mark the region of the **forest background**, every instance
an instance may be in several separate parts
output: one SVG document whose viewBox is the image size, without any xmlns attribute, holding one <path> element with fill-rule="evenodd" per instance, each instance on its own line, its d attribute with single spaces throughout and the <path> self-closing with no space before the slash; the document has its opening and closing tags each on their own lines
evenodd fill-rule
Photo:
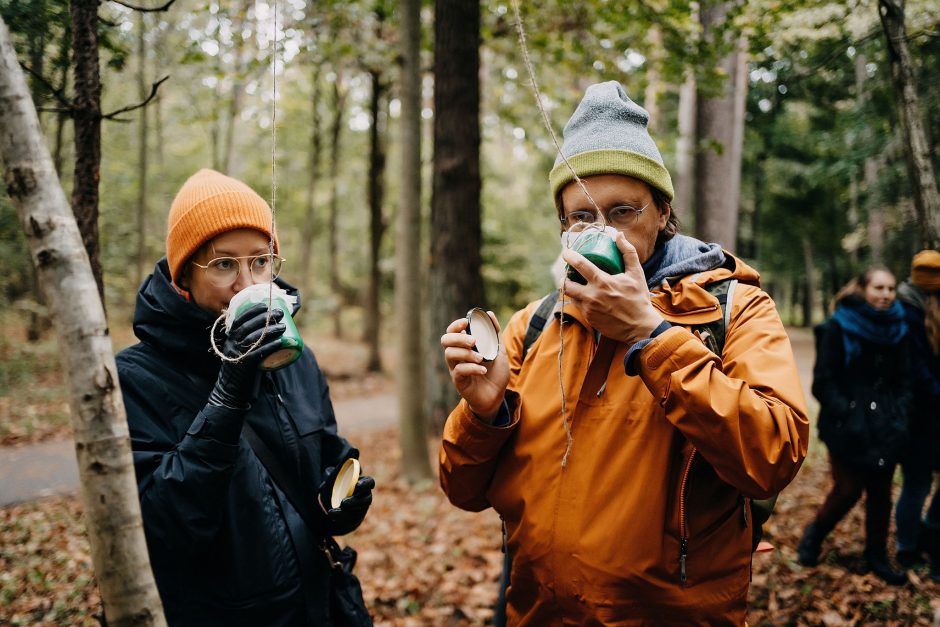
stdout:
<svg viewBox="0 0 940 627">
<path fill-rule="evenodd" d="M 163 253 L 166 212 L 181 182 L 201 167 L 212 167 L 245 181 L 272 199 L 272 155 L 276 155 L 276 214 L 287 280 L 302 288 L 304 329 L 345 342 L 365 342 L 365 371 L 421 371 L 422 384 L 398 387 L 418 394 L 407 418 L 422 436 L 439 428 L 453 401 L 437 342 L 444 325 L 474 305 L 493 309 L 504 323 L 512 312 L 553 289 L 549 269 L 559 253 L 557 219 L 546 181 L 556 152 L 539 113 L 517 40 L 510 1 L 421 3 L 417 87 L 403 79 L 401 5 L 388 1 L 110 1 L 0 0 L 0 14 L 11 30 L 62 184 L 87 211 L 89 178 L 78 168 L 88 144 L 75 129 L 85 107 L 74 30 L 76 5 L 94 9 L 100 92 L 100 183 L 85 240 L 98 274 L 114 336 L 127 344 L 136 288 Z M 729 2 L 548 0 L 520 5 L 542 101 L 557 135 L 589 83 L 615 79 L 651 114 L 650 129 L 677 184 L 676 208 L 685 232 L 720 243 L 757 267 L 787 324 L 807 326 L 823 319 L 831 295 L 869 262 L 884 263 L 903 279 L 914 251 L 936 244 L 936 140 L 940 126 L 940 4 L 926 0 L 907 2 Z M 56 367 L 47 312 L 14 207 L 5 196 L 0 199 L 1 394 L 7 396 L 40 368 Z M 934 191 L 926 205 L 911 172 L 906 115 L 897 94 L 896 44 L 904 42 Z M 414 137 L 402 120 L 410 97 L 419 99 L 419 142 L 421 191 L 416 207 L 407 207 L 407 170 L 402 155 Z M 34 417 L 18 414 L 6 403 L 1 427 L 15 439 L 31 431 Z M 401 301 L 401 256 L 417 260 L 416 292 Z M 878 9 L 901 7 L 905 31 L 888 37 Z M 404 208 L 418 210 L 410 240 L 395 226 Z M 426 460 L 404 470 L 411 480 L 430 474 Z M 397 342 L 402 334 L 419 337 L 409 350 Z M 20 348 L 19 332 L 38 349 Z"/>
</svg>

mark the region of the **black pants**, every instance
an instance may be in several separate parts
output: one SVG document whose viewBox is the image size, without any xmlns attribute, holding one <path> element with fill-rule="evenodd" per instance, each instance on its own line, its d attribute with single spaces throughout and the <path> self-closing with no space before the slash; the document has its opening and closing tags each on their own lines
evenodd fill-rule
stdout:
<svg viewBox="0 0 940 627">
<path fill-rule="evenodd" d="M 866 494 L 865 543 L 866 554 L 883 555 L 886 549 L 891 510 L 891 489 L 894 471 L 894 465 L 884 469 L 868 470 L 847 465 L 830 456 L 830 461 L 834 484 L 825 501 L 816 514 L 816 523 L 821 536 L 828 534 L 844 517 L 859 500 L 863 492 Z"/>
</svg>

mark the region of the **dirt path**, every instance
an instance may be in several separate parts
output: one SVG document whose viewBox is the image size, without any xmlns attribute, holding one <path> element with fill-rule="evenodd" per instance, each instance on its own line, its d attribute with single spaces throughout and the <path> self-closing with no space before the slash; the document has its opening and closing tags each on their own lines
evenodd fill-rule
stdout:
<svg viewBox="0 0 940 627">
<path fill-rule="evenodd" d="M 78 489 L 78 473 L 73 441 L 69 439 L 59 439 L 18 447 L 0 448 L 0 477 L 5 478 L 0 484 L 0 507 L 53 495 L 71 493 Z M 340 433 L 351 434 L 388 428 L 395 425 L 397 420 L 397 401 L 395 395 L 385 393 L 362 398 L 337 401 L 334 406 Z"/>
</svg>

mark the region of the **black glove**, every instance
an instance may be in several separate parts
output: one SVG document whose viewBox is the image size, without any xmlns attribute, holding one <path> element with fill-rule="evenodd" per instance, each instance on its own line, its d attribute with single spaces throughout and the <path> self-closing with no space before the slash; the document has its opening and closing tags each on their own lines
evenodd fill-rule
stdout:
<svg viewBox="0 0 940 627">
<path fill-rule="evenodd" d="M 267 304 L 258 303 L 247 310 L 234 321 L 223 345 L 221 351 L 226 357 L 241 358 L 238 362 L 223 361 L 216 383 L 209 396 L 208 404 L 235 409 L 247 409 L 252 401 L 257 397 L 260 379 L 259 365 L 266 358 L 281 348 L 280 339 L 286 329 L 286 325 L 279 323 L 284 314 L 280 309 L 273 309 L 270 314 L 270 323 L 265 331 L 265 324 L 269 314 Z M 264 333 L 264 340 L 250 352 L 245 352 L 260 339 Z"/>
<path fill-rule="evenodd" d="M 367 476 L 361 476 L 356 483 L 353 494 L 343 499 L 338 507 L 332 508 L 331 500 L 333 485 L 335 481 L 338 467 L 334 466 L 326 470 L 323 481 L 318 490 L 318 499 L 321 511 L 324 516 L 324 530 L 327 535 L 338 536 L 348 534 L 355 530 L 361 525 L 372 502 L 372 491 L 375 486 L 374 478 Z"/>
</svg>

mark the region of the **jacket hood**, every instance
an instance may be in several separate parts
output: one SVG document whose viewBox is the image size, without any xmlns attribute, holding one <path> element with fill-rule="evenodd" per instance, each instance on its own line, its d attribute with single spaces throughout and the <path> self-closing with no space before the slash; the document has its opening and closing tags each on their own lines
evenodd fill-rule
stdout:
<svg viewBox="0 0 940 627">
<path fill-rule="evenodd" d="M 898 285 L 897 291 L 897 298 L 902 302 L 921 311 L 925 311 L 927 306 L 926 297 L 923 291 L 911 283 L 909 279 Z"/>
<path fill-rule="evenodd" d="M 162 350 L 181 355 L 194 360 L 203 367 L 213 366 L 217 369 L 221 361 L 211 352 L 210 333 L 215 317 L 182 296 L 172 284 L 167 260 L 165 256 L 157 263 L 153 273 L 144 280 L 137 295 L 133 326 L 137 338 Z M 280 279 L 274 282 L 294 296 L 298 294 L 296 289 Z M 300 307 L 298 303 L 293 313 Z"/>
<path fill-rule="evenodd" d="M 757 271 L 730 253 L 721 249 L 718 244 L 704 242 L 688 236 L 676 235 L 651 257 L 643 269 L 647 272 L 652 304 L 667 321 L 683 324 L 705 324 L 718 319 L 721 315 L 721 307 L 716 297 L 707 291 L 707 286 L 730 279 L 759 287 L 760 277 Z M 650 268 L 651 262 L 655 262 L 660 261 L 655 267 Z"/>
</svg>

